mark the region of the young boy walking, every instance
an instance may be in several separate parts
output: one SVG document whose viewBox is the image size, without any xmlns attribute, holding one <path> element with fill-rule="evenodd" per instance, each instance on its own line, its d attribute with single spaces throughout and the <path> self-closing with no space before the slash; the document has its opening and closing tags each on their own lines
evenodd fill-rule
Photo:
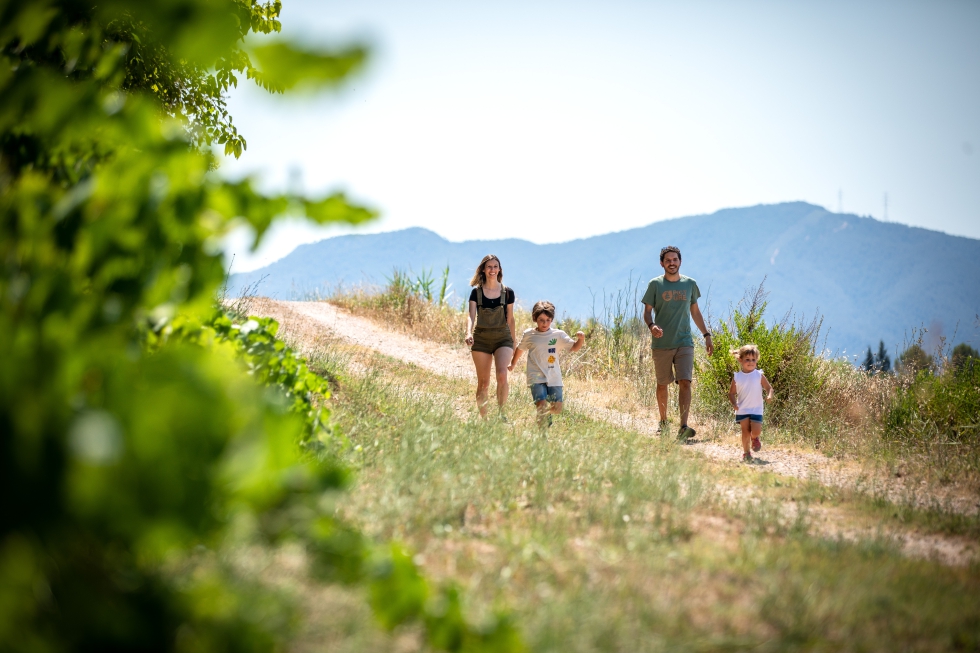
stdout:
<svg viewBox="0 0 980 653">
<path fill-rule="evenodd" d="M 531 316 L 537 326 L 524 330 L 507 370 L 512 371 L 525 350 L 529 353 L 526 371 L 527 379 L 537 410 L 539 427 L 551 426 L 553 415 L 561 412 L 563 405 L 563 386 L 558 356 L 561 351 L 578 351 L 584 346 L 585 338 L 583 331 L 577 332 L 574 340 L 563 331 L 551 328 L 555 313 L 555 306 L 549 301 L 539 301 L 533 307 Z"/>
<path fill-rule="evenodd" d="M 735 422 L 740 425 L 743 450 L 743 460 L 750 463 L 753 459 L 749 448 L 757 452 L 761 449 L 761 432 L 765 402 L 773 398 L 773 388 L 761 370 L 757 368 L 759 357 L 759 348 L 753 344 L 746 344 L 732 352 L 738 361 L 742 371 L 735 373 L 729 389 L 729 398 L 735 412 Z M 764 398 L 763 390 L 768 392 Z"/>
</svg>

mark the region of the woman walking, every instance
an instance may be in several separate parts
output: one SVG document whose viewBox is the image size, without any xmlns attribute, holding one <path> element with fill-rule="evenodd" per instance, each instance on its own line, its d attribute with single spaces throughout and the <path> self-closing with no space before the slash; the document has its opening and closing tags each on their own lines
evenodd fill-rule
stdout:
<svg viewBox="0 0 980 653">
<path fill-rule="evenodd" d="M 486 418 L 488 407 L 488 396 L 491 366 L 495 366 L 497 386 L 497 401 L 502 419 L 506 420 L 502 412 L 509 392 L 507 368 L 513 354 L 515 338 L 515 325 L 513 311 L 515 295 L 513 290 L 502 285 L 503 272 L 499 259 L 490 253 L 481 260 L 469 285 L 474 287 L 469 298 L 469 311 L 465 343 L 470 346 L 478 381 L 476 396 L 477 406 L 481 417 Z"/>
</svg>

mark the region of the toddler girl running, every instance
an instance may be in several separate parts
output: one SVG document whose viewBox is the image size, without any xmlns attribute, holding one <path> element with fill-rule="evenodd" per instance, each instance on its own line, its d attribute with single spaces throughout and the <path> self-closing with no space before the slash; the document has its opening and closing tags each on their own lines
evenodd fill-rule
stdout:
<svg viewBox="0 0 980 653">
<path fill-rule="evenodd" d="M 761 370 L 757 368 L 759 357 L 759 348 L 753 344 L 746 344 L 731 352 L 740 363 L 741 371 L 735 373 L 728 393 L 730 401 L 735 411 L 735 422 L 741 426 L 741 436 L 744 453 L 743 461 L 751 461 L 750 442 L 752 450 L 758 451 L 762 448 L 760 439 L 763 417 L 764 402 L 773 398 L 773 388 Z M 767 395 L 763 398 L 763 389 L 767 390 Z"/>
</svg>

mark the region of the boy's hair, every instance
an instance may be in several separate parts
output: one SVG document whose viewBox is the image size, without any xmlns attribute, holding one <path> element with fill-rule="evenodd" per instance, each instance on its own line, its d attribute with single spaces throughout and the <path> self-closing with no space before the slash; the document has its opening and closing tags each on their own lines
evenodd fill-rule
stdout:
<svg viewBox="0 0 980 653">
<path fill-rule="evenodd" d="M 760 357 L 760 354 L 758 346 L 754 344 L 746 344 L 730 351 L 738 361 L 745 355 L 751 353 L 755 354 L 757 361 Z"/>
<path fill-rule="evenodd" d="M 681 253 L 678 247 L 674 246 L 666 246 L 661 249 L 660 254 L 660 262 L 662 263 L 664 259 L 667 254 L 672 252 L 677 254 L 679 260 L 683 260 L 682 259 Z"/>
<path fill-rule="evenodd" d="M 542 300 L 535 303 L 532 310 L 532 318 L 535 322 L 541 314 L 546 314 L 553 320 L 555 316 L 555 307 L 553 303 L 545 300 Z"/>
</svg>

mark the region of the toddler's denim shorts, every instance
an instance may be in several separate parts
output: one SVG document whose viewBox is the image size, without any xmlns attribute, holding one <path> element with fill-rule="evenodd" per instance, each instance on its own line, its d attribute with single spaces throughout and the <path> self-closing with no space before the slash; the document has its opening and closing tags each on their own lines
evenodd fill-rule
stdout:
<svg viewBox="0 0 980 653">
<path fill-rule="evenodd" d="M 546 400 L 552 403 L 563 402 L 563 386 L 549 386 L 544 383 L 530 384 L 531 393 L 534 402 Z"/>
<path fill-rule="evenodd" d="M 760 423 L 760 425 L 763 421 L 763 416 L 760 414 L 735 414 L 735 422 L 739 423 L 747 419 L 751 422 Z"/>
</svg>

